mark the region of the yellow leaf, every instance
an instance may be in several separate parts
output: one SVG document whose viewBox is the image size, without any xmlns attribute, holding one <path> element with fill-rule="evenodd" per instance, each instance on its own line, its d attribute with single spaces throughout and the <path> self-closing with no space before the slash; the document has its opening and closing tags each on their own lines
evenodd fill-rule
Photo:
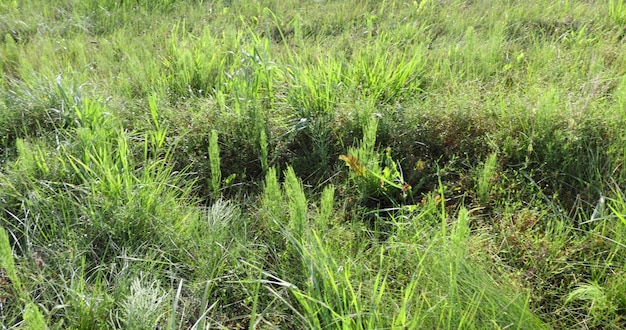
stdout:
<svg viewBox="0 0 626 330">
<path fill-rule="evenodd" d="M 357 159 L 354 156 L 350 155 L 341 155 L 340 154 L 339 159 L 344 161 L 349 168 L 358 176 L 364 176 L 366 171 L 364 166 L 359 163 Z"/>
</svg>

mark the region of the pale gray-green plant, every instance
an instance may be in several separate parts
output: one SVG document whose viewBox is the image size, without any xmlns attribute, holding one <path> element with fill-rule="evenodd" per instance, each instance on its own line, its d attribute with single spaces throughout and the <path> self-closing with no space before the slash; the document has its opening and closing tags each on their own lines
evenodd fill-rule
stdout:
<svg viewBox="0 0 626 330">
<path fill-rule="evenodd" d="M 121 314 L 121 318 L 124 322 L 125 327 L 129 329 L 154 329 L 162 318 L 164 313 L 164 308 L 168 295 L 166 291 L 162 289 L 158 281 L 137 277 L 131 283 L 128 294 L 120 304 L 119 308 Z"/>
</svg>

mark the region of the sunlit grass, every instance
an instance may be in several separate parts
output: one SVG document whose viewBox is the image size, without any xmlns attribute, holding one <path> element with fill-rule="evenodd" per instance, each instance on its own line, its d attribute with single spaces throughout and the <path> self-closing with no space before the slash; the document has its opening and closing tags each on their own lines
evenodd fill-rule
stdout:
<svg viewBox="0 0 626 330">
<path fill-rule="evenodd" d="M 343 0 L 327 2 L 294 0 L 170 1 L 6 1 L 0 4 L 0 222 L 0 317 L 7 328 L 153 328 L 186 329 L 230 328 L 455 329 L 624 328 L 626 315 L 625 245 L 626 66 L 623 1 L 586 2 L 408 1 Z"/>
</svg>

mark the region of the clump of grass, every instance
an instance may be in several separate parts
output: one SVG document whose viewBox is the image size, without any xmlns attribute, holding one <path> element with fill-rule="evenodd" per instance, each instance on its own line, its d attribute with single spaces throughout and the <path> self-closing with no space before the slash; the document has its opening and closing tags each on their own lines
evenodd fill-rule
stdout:
<svg viewBox="0 0 626 330">
<path fill-rule="evenodd" d="M 395 47 L 393 43 L 387 41 L 391 36 L 383 35 L 373 40 L 373 42 L 365 47 L 357 50 L 353 60 L 352 70 L 347 75 L 346 79 L 368 97 L 382 103 L 388 103 L 400 99 L 413 96 L 421 91 L 422 83 L 421 75 L 425 64 L 422 47 L 413 45 L 410 49 L 400 49 L 396 51 L 390 52 L 388 47 Z"/>
<path fill-rule="evenodd" d="M 610 0 L 609 3 L 608 7 L 609 17 L 614 20 L 617 24 L 622 24 L 626 23 L 626 7 L 623 0 Z"/>
<path fill-rule="evenodd" d="M 295 226 L 284 226 L 281 230 L 301 267 L 301 274 L 292 278 L 266 273 L 272 284 L 288 289 L 295 300 L 287 300 L 282 291 L 275 288 L 268 288 L 272 294 L 295 313 L 297 325 L 309 328 L 358 328 L 373 329 L 389 327 L 442 328 L 470 327 L 478 329 L 488 325 L 511 326 L 530 329 L 547 328 L 529 311 L 527 297 L 492 281 L 467 253 L 470 237 L 469 212 L 462 208 L 448 236 L 442 237 L 445 233 L 441 231 L 434 231 L 414 221 L 408 236 L 399 236 L 393 241 L 383 242 L 376 248 L 360 246 L 356 253 L 372 256 L 368 269 L 356 269 L 349 265 L 340 266 L 339 260 L 343 257 L 330 247 L 330 243 L 321 239 L 329 232 L 329 227 Z M 317 222 L 308 211 L 306 199 L 292 171 L 288 169 L 285 176 L 285 197 L 290 200 L 289 221 L 300 223 Z M 417 266 L 404 277 L 391 280 L 395 273 L 392 269 L 416 257 Z M 332 210 L 324 193 L 322 199 L 322 209 Z M 366 273 L 370 273 L 369 281 L 362 283 L 356 281 Z M 408 243 L 418 238 L 425 241 Z M 422 215 L 416 214 L 414 219 L 419 219 Z"/>
</svg>

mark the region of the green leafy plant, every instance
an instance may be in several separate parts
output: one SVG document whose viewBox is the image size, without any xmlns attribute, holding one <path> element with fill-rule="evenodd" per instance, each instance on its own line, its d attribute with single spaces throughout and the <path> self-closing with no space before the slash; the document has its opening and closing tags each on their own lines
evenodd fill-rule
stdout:
<svg viewBox="0 0 626 330">
<path fill-rule="evenodd" d="M 479 199 L 480 203 L 486 203 L 490 197 L 490 193 L 492 188 L 492 184 L 497 164 L 497 154 L 493 153 L 486 159 L 483 166 L 480 170 L 478 175 L 477 188 L 477 192 Z"/>
<path fill-rule="evenodd" d="M 221 175 L 220 158 L 218 140 L 218 134 L 216 130 L 212 130 L 211 132 L 209 144 L 209 154 L 211 169 L 211 187 L 213 192 L 215 196 L 219 196 L 220 191 L 221 179 Z"/>
<path fill-rule="evenodd" d="M 4 228 L 0 227 L 0 265 L 6 273 L 16 295 L 21 299 L 26 300 L 28 296 L 24 290 L 20 277 L 18 276 L 17 269 L 13 256 L 13 251 L 10 245 L 9 238 L 7 232 Z"/>
<path fill-rule="evenodd" d="M 39 310 L 39 308 L 34 303 L 30 302 L 25 306 L 23 317 L 25 324 L 28 329 L 39 330 L 43 330 L 48 329 L 45 321 L 43 316 Z"/>
<path fill-rule="evenodd" d="M 17 272 L 17 268 L 15 262 L 7 231 L 4 228 L 0 227 L 0 269 L 5 272 L 12 287 L 12 291 L 17 298 L 13 303 L 20 305 L 24 304 L 23 318 L 26 326 L 30 329 L 42 330 L 47 329 L 47 326 L 44 318 L 37 305 L 33 303 L 29 294 L 23 286 L 22 281 Z"/>
<path fill-rule="evenodd" d="M 350 148 L 347 155 L 340 155 L 339 159 L 344 161 L 350 170 L 350 176 L 354 180 L 363 200 L 370 198 L 379 198 L 385 196 L 393 202 L 394 197 L 387 193 L 388 188 L 393 188 L 399 191 L 402 199 L 406 198 L 408 194 L 411 190 L 411 186 L 405 182 L 402 171 L 398 164 L 391 156 L 391 147 L 386 148 L 381 158 L 374 150 L 376 138 L 377 122 L 376 118 L 372 117 L 364 128 L 364 135 L 361 143 L 358 148 Z"/>
</svg>

